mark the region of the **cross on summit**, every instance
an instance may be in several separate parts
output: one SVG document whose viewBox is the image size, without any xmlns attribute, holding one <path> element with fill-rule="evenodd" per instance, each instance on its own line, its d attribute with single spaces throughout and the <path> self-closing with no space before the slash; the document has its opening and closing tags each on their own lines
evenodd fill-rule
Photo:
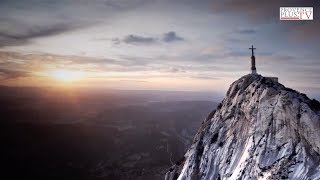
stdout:
<svg viewBox="0 0 320 180">
<path fill-rule="evenodd" d="M 257 49 L 253 47 L 253 44 L 250 49 L 252 53 L 251 60 L 251 74 L 253 75 L 257 75 L 257 71 L 255 65 L 255 61 L 254 50 L 255 50 Z M 278 82 L 278 77 L 264 77 L 271 80 L 275 82 Z"/>
<path fill-rule="evenodd" d="M 255 61 L 254 50 L 257 49 L 253 47 L 253 44 L 251 48 L 248 48 L 252 50 L 251 63 L 251 68 L 252 74 L 257 74 L 256 68 L 255 65 Z"/>
<path fill-rule="evenodd" d="M 254 56 L 254 50 L 257 49 L 253 47 L 253 44 L 251 48 L 248 48 L 252 50 L 252 56 Z"/>
</svg>

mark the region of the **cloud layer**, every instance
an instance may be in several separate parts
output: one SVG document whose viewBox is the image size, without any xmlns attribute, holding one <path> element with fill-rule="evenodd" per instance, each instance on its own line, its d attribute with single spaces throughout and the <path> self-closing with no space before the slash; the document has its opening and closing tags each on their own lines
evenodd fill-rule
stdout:
<svg viewBox="0 0 320 180">
<path fill-rule="evenodd" d="M 137 35 L 129 34 L 131 35 L 127 35 L 122 41 L 125 43 L 132 44 L 146 44 L 155 43 L 156 41 L 156 39 L 152 37 L 146 37 Z"/>
<path fill-rule="evenodd" d="M 164 42 L 171 42 L 178 41 L 182 41 L 185 39 L 181 37 L 176 34 L 176 32 L 172 31 L 169 32 L 164 34 L 163 39 Z"/>
<path fill-rule="evenodd" d="M 120 44 L 123 43 L 137 45 L 144 45 L 154 44 L 162 42 L 167 43 L 172 43 L 178 41 L 184 41 L 184 38 L 181 37 L 177 35 L 178 34 L 174 31 L 170 31 L 168 32 L 163 34 L 162 37 L 154 36 L 155 37 L 150 36 L 146 36 L 131 34 L 127 35 L 123 38 L 115 38 L 111 40 L 116 44 Z"/>
<path fill-rule="evenodd" d="M 23 77 L 29 77 L 31 76 L 30 72 L 22 71 L 15 70 L 5 69 L 0 69 L 0 80 L 4 80 L 17 79 Z"/>
<path fill-rule="evenodd" d="M 48 26 L 34 26 L 17 32 L 7 31 L 0 31 L 0 47 L 3 46 L 10 46 L 23 45 L 29 43 L 34 38 L 45 37 L 54 36 L 65 32 L 74 30 L 79 27 L 72 26 L 65 24 L 54 24 L 56 25 Z"/>
<path fill-rule="evenodd" d="M 320 39 L 319 33 L 320 25 L 319 16 L 320 4 L 316 1 L 292 0 L 271 0 L 267 1 L 245 0 L 228 0 L 224 1 L 212 1 L 213 13 L 231 14 L 237 16 L 242 16 L 249 20 L 252 23 L 257 24 L 255 25 L 270 23 L 274 23 L 278 24 L 283 28 L 280 30 L 289 32 L 291 34 L 290 38 L 298 38 L 298 40 L 309 40 L 313 38 Z M 314 21 L 307 22 L 299 21 L 283 22 L 279 21 L 279 7 L 314 7 Z M 255 33 L 253 32 L 249 32 L 243 31 L 243 33 Z"/>
<path fill-rule="evenodd" d="M 0 12 L 0 61 L 1 77 L 7 81 L 36 75 L 35 73 L 50 69 L 59 68 L 78 69 L 98 75 L 104 74 L 102 79 L 113 77 L 124 77 L 128 80 L 139 82 L 145 76 L 157 78 L 175 78 L 192 80 L 216 82 L 220 80 L 227 84 L 229 79 L 234 79 L 249 72 L 250 60 L 249 46 L 253 45 L 257 47 L 257 65 L 259 73 L 279 76 L 282 82 L 298 87 L 307 87 L 320 88 L 318 71 L 320 52 L 318 43 L 320 38 L 319 3 L 315 1 L 295 0 L 273 0 L 267 1 L 245 0 L 203 0 L 199 1 L 189 0 L 106 0 L 79 1 L 71 0 L 47 1 L 31 0 L 25 1 L 17 0 L 1 1 Z M 299 21 L 291 22 L 279 21 L 279 6 L 314 6 L 314 21 L 303 22 Z M 207 89 L 212 88 L 212 83 L 207 83 Z"/>
</svg>

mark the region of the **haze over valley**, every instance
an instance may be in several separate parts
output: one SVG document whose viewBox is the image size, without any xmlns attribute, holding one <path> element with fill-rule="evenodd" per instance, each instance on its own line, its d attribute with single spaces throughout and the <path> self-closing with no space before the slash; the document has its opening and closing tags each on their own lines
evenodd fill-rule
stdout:
<svg viewBox="0 0 320 180">
<path fill-rule="evenodd" d="M 212 100 L 222 98 L 217 95 L 206 93 L 162 91 L 121 91 L 117 90 L 101 91 L 71 90 L 65 91 L 40 88 L 26 88 L 0 87 L 0 109 L 2 117 L 1 124 L 1 137 L 5 154 L 6 174 L 12 177 L 19 177 L 22 173 L 26 177 L 33 177 L 51 179 L 69 178 L 74 179 L 132 179 L 163 179 L 165 173 L 171 165 L 177 163 L 183 156 L 186 149 L 190 144 L 198 128 L 207 115 L 217 104 Z"/>
</svg>

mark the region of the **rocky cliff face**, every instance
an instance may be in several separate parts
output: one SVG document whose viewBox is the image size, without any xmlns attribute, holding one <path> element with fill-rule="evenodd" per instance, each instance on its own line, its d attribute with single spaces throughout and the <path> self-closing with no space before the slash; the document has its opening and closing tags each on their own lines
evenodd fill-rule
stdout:
<svg viewBox="0 0 320 180">
<path fill-rule="evenodd" d="M 315 100 L 311 100 L 305 95 L 291 89 L 285 87 L 281 84 L 259 75 L 250 75 L 243 76 L 243 77 L 231 84 L 226 96 L 216 110 L 209 114 L 209 116 L 203 123 L 195 137 L 193 144 L 189 149 L 185 155 L 185 160 L 172 167 L 170 171 L 166 175 L 166 180 L 176 179 L 183 180 L 191 180 L 198 179 L 209 180 L 224 179 L 228 180 L 245 179 L 291 179 L 298 180 L 307 179 L 320 179 L 320 133 L 319 102 Z"/>
</svg>

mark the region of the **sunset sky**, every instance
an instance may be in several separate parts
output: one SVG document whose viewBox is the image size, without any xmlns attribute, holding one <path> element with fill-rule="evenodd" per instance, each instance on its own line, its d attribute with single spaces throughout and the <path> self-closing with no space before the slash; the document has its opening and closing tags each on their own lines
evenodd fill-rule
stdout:
<svg viewBox="0 0 320 180">
<path fill-rule="evenodd" d="M 187 90 L 198 91 L 216 91 L 225 92 L 231 82 L 250 72 L 250 52 L 249 48 L 252 44 L 257 48 L 256 55 L 257 70 L 260 75 L 279 77 L 279 81 L 285 85 L 306 93 L 312 97 L 320 95 L 320 11 L 318 1 L 296 0 L 274 0 L 270 1 L 244 0 L 232 1 L 200 0 L 92 0 L 0 0 L 0 84 L 14 86 L 54 86 L 99 87 L 126 89 Z M 307 6 L 314 7 L 314 21 L 279 21 L 279 6 Z"/>
</svg>

